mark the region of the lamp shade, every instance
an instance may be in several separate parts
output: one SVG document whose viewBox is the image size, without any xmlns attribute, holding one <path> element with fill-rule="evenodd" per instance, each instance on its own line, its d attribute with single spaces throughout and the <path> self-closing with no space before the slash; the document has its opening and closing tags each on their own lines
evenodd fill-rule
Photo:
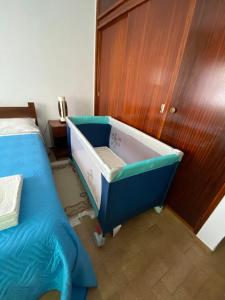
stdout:
<svg viewBox="0 0 225 300">
<path fill-rule="evenodd" d="M 59 98 L 58 96 L 58 109 L 60 117 L 60 122 L 65 122 L 66 120 L 66 116 L 67 118 L 68 112 L 67 103 L 65 97 L 60 96 Z"/>
</svg>

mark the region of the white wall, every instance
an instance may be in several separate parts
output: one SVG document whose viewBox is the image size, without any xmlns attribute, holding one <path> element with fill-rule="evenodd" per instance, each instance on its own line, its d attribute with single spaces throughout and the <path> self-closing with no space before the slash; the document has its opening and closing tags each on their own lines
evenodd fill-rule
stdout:
<svg viewBox="0 0 225 300">
<path fill-rule="evenodd" d="M 200 240 L 208 246 L 211 250 L 215 250 L 218 244 L 222 241 L 225 236 L 225 195 L 213 212 L 209 217 L 203 226 L 198 233 L 197 236 Z"/>
<path fill-rule="evenodd" d="M 0 0 L 0 106 L 14 106 L 25 105 L 29 99 L 33 100 L 36 105 L 40 125 L 43 131 L 45 129 L 47 120 L 58 118 L 57 105 L 57 96 L 65 96 L 68 102 L 69 114 L 93 114 L 94 84 L 95 26 L 95 12 L 96 0 Z"/>
</svg>

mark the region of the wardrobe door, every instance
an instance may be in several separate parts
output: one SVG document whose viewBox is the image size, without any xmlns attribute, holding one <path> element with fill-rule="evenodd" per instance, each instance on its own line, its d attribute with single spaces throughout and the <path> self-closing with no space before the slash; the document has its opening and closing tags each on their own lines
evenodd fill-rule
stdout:
<svg viewBox="0 0 225 300">
<path fill-rule="evenodd" d="M 127 28 L 127 15 L 124 15 L 119 19 L 107 26 L 100 30 L 98 34 L 98 43 L 99 45 L 97 59 L 98 59 L 97 66 L 97 87 L 96 85 L 97 93 L 96 103 L 95 109 L 97 114 L 102 115 L 113 115 L 113 112 L 118 110 L 118 106 L 121 100 L 121 90 L 122 86 L 126 52 Z"/>
<path fill-rule="evenodd" d="M 119 110 L 114 112 L 115 117 L 126 123 L 131 125 L 154 136 L 158 136 L 164 120 L 164 115 L 160 113 L 161 104 L 166 104 L 169 97 L 170 90 L 173 85 L 176 76 L 174 76 L 177 72 L 186 38 L 186 25 L 189 21 L 187 17 L 191 11 L 191 7 L 192 1 L 185 1 L 175 0 L 171 1 L 159 0 L 148 1 L 137 7 L 128 13 L 128 25 L 125 70 L 123 80 L 123 86 Z"/>
<path fill-rule="evenodd" d="M 155 0 L 151 1 L 138 1 L 142 3 L 133 8 L 121 17 L 100 30 L 99 37 L 100 38 L 98 55 L 99 59 L 98 70 L 98 96 L 96 100 L 96 114 L 108 114 L 126 123 L 157 137 L 160 135 L 162 126 L 164 121 L 164 114 L 160 112 L 161 105 L 166 103 L 170 99 L 178 72 L 188 33 L 190 22 L 194 9 L 195 1 L 185 0 L 174 0 L 170 1 L 160 0 Z"/>
<path fill-rule="evenodd" d="M 181 67 L 174 91 L 173 100 L 171 105 L 178 110 L 174 113 L 168 113 L 161 137 L 162 140 L 179 149 L 184 151 L 184 157 L 181 165 L 178 170 L 175 181 L 170 191 L 168 201 L 169 205 L 193 227 L 196 231 L 200 225 L 198 222 L 211 203 L 225 181 L 225 16 L 225 1 L 219 1 L 203 0 L 198 1 L 192 23 Z"/>
</svg>

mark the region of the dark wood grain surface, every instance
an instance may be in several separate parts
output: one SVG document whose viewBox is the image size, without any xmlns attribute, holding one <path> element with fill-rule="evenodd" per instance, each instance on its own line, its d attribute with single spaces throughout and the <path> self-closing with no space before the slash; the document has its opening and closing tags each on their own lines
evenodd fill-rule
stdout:
<svg viewBox="0 0 225 300">
<path fill-rule="evenodd" d="M 28 102 L 28 106 L 26 107 L 0 107 L 0 118 L 32 118 L 36 120 L 36 125 L 37 123 L 37 117 L 34 103 L 32 102 Z"/>
<path fill-rule="evenodd" d="M 104 27 L 120 17 L 125 14 L 134 9 L 138 6 L 144 3 L 144 2 L 148 2 L 150 0 L 130 0 L 128 1 L 122 1 L 118 2 L 108 11 L 101 15 L 97 18 L 97 28 L 100 29 Z"/>
<path fill-rule="evenodd" d="M 98 8 L 97 15 L 100 16 L 111 10 L 113 7 L 120 3 L 124 2 L 126 0 L 98 0 Z"/>
<path fill-rule="evenodd" d="M 66 137 L 67 135 L 67 126 L 65 122 L 63 123 L 58 120 L 49 120 L 48 123 L 51 130 L 53 134 L 54 138 L 59 137 Z"/>
<path fill-rule="evenodd" d="M 161 139 L 171 145 L 183 150 L 185 154 L 169 196 L 168 202 L 170 206 L 190 224 L 194 229 L 197 225 L 198 221 L 205 212 L 219 191 L 225 180 L 225 16 L 225 1 L 215 1 L 206 0 L 202 1 L 198 1 L 180 71 L 176 84 L 172 103 L 177 109 L 177 113 L 173 114 L 167 114 L 165 125 L 163 129 Z"/>
<path fill-rule="evenodd" d="M 206 210 L 204 212 L 200 217 L 196 223 L 195 227 L 194 228 L 194 232 L 196 233 L 200 230 L 203 225 L 207 220 L 211 214 L 220 202 L 223 197 L 224 197 L 225 193 L 225 181 L 224 183 L 217 194 L 216 195 L 210 203 Z"/>
<path fill-rule="evenodd" d="M 50 131 L 50 136 L 52 143 L 54 146 L 52 149 L 56 159 L 62 159 L 68 157 L 68 153 L 67 136 L 67 126 L 65 122 L 63 123 L 58 120 L 49 120 L 48 123 Z"/>
<path fill-rule="evenodd" d="M 162 0 L 157 1 L 147 1 L 130 11 L 118 20 L 100 31 L 100 59 L 98 86 L 99 92 L 96 105 L 96 114 L 108 114 L 125 122 L 154 136 L 158 136 L 164 119 L 164 115 L 159 113 L 161 104 L 165 103 L 171 97 L 171 93 L 179 68 L 190 22 L 189 14 L 193 12 L 193 1 L 174 1 L 170 2 Z"/>
<path fill-rule="evenodd" d="M 175 147 L 184 151 L 184 158 L 169 195 L 168 202 L 171 208 L 197 231 L 219 201 L 222 187 L 225 181 L 225 9 L 225 1 L 215 0 L 205 0 L 197 1 L 193 0 L 171 1 L 158 0 L 146 1 L 130 10 L 120 12 L 132 1 L 128 0 L 109 12 L 99 20 L 97 55 L 96 114 L 111 115 L 162 140 Z M 160 107 L 162 103 L 166 104 L 164 114 L 159 114 Z M 168 110 L 173 106 L 177 109 L 176 113 L 172 114 Z"/>
<path fill-rule="evenodd" d="M 127 17 L 124 16 L 118 20 L 113 24 L 100 32 L 99 42 L 100 46 L 99 53 L 98 77 L 97 82 L 98 86 L 97 87 L 98 100 L 96 102 L 96 112 L 101 115 L 113 114 L 113 112 L 118 110 L 120 105 L 120 94 L 121 90 L 120 87 L 123 79 L 124 65 L 126 54 L 127 21 Z"/>
</svg>

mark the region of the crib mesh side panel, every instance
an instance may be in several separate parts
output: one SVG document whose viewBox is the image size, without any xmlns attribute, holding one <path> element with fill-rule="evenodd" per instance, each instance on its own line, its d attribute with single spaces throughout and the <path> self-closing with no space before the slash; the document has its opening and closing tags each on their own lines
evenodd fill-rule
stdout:
<svg viewBox="0 0 225 300">
<path fill-rule="evenodd" d="M 92 154 L 88 150 L 86 146 L 85 148 L 85 141 L 81 140 L 81 139 L 77 133 L 73 128 L 70 129 L 71 145 L 71 152 L 72 156 L 75 160 L 80 169 L 87 184 L 90 190 L 98 208 L 99 209 L 101 201 L 101 192 L 102 188 L 101 177 L 101 172 L 97 164 L 95 159 Z"/>
<path fill-rule="evenodd" d="M 81 132 L 93 147 L 100 147 L 105 146 L 109 147 L 109 141 L 111 129 L 111 125 L 109 124 L 78 124 L 80 125 L 76 125 L 76 126 Z"/>
<path fill-rule="evenodd" d="M 131 163 L 144 160 L 151 158 L 160 156 L 160 154 L 138 141 L 133 137 L 112 126 L 110 135 L 109 144 L 109 145 L 113 152 L 114 152 L 128 164 Z"/>
</svg>

